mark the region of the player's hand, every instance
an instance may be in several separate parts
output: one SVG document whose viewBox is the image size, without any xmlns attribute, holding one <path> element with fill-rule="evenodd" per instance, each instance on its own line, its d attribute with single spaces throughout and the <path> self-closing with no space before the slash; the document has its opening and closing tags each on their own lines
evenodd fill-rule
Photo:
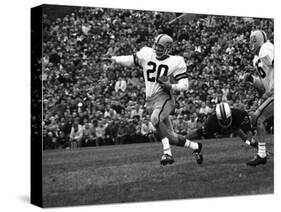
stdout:
<svg viewBox="0 0 281 212">
<path fill-rule="evenodd" d="M 116 62 L 116 58 L 113 56 L 104 56 L 100 57 L 100 60 L 103 61 L 115 63 Z"/>
<path fill-rule="evenodd" d="M 273 96 L 274 94 L 273 89 L 270 90 L 272 91 L 266 92 L 264 91 L 262 94 L 262 98 L 265 99 L 267 99 Z"/>
<path fill-rule="evenodd" d="M 170 90 L 172 87 L 171 82 L 170 84 L 169 80 L 167 76 L 162 76 L 161 78 L 160 76 L 157 80 L 157 81 L 163 89 L 165 89 Z"/>
<path fill-rule="evenodd" d="M 253 83 L 253 77 L 250 73 L 246 73 L 243 78 L 243 82 L 246 82 L 244 83 L 248 82 Z"/>
</svg>

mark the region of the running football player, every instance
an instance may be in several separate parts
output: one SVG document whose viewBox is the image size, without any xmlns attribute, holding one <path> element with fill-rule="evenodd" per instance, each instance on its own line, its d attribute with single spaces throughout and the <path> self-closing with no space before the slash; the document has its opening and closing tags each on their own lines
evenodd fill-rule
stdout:
<svg viewBox="0 0 281 212">
<path fill-rule="evenodd" d="M 169 116 L 175 108 L 175 100 L 171 93 L 172 90 L 181 91 L 188 91 L 189 83 L 186 71 L 186 65 L 183 57 L 169 55 L 173 42 L 172 38 L 165 34 L 160 34 L 155 39 L 153 48 L 148 47 L 144 47 L 139 51 L 132 55 L 122 56 L 114 56 L 109 58 L 112 62 L 120 64 L 124 66 L 131 66 L 133 65 L 142 67 L 145 82 L 146 98 L 146 107 L 151 113 L 151 122 L 155 127 L 158 135 L 163 145 L 163 154 L 159 163 L 162 165 L 172 164 L 174 161 L 171 150 L 170 144 L 173 145 L 181 146 L 192 149 L 196 160 L 199 165 L 203 162 L 202 147 L 202 143 L 192 142 L 184 137 L 175 133 L 172 126 Z M 177 83 L 173 84 L 168 80 L 170 76 L 174 77 Z"/>
<path fill-rule="evenodd" d="M 265 164 L 267 161 L 266 149 L 265 134 L 266 133 L 265 128 L 264 122 L 268 119 L 273 117 L 274 99 L 273 91 L 274 89 L 274 45 L 268 40 L 265 32 L 261 30 L 256 30 L 251 32 L 250 39 L 250 45 L 255 54 L 253 61 L 253 64 L 257 72 L 258 76 L 254 76 L 249 73 L 245 74 L 244 81 L 250 83 L 260 91 L 263 90 L 264 92 L 262 98 L 266 100 L 258 108 L 255 112 L 252 118 L 253 120 L 253 124 L 256 128 L 257 134 L 256 132 L 255 138 L 258 142 L 258 152 L 254 159 L 250 160 L 246 165 L 252 166 L 256 166 L 261 164 Z"/>
</svg>

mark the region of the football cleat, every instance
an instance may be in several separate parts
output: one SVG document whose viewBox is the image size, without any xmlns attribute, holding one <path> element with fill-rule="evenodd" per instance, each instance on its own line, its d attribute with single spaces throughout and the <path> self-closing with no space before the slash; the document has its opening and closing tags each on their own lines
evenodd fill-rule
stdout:
<svg viewBox="0 0 281 212">
<path fill-rule="evenodd" d="M 262 165 L 266 164 L 267 160 L 267 157 L 265 157 L 263 158 L 258 155 L 257 154 L 254 158 L 254 159 L 251 160 L 246 163 L 246 165 L 251 166 L 255 166 L 259 165 L 263 164 Z"/>
<path fill-rule="evenodd" d="M 194 150 L 192 154 L 193 154 L 196 160 L 197 164 L 202 164 L 203 162 L 202 145 L 203 146 L 202 144 L 198 142 L 198 149 Z"/>
<path fill-rule="evenodd" d="M 163 154 L 160 161 L 160 164 L 164 166 L 168 164 L 173 164 L 175 161 L 172 155 L 167 154 Z"/>
</svg>

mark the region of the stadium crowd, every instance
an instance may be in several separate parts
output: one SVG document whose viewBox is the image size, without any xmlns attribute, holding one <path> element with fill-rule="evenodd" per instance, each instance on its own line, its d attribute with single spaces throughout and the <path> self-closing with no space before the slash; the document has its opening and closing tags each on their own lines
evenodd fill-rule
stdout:
<svg viewBox="0 0 281 212">
<path fill-rule="evenodd" d="M 243 108 L 249 112 L 254 111 L 260 103 L 257 92 L 251 86 L 241 83 L 241 78 L 245 72 L 253 72 L 252 62 L 253 54 L 250 50 L 248 44 L 250 31 L 256 28 L 262 29 L 267 32 L 268 37 L 273 43 L 273 21 L 269 19 L 260 19 L 242 18 L 226 16 L 216 16 L 198 15 L 189 20 L 181 18 L 171 24 L 167 23 L 180 14 L 150 11 L 92 8 L 79 8 L 77 11 L 51 22 L 45 13 L 43 19 L 43 55 L 42 62 L 43 70 L 42 74 L 43 88 L 43 133 L 44 149 L 75 147 L 94 145 L 94 146 L 138 142 L 151 142 L 156 140 L 152 133 L 154 129 L 145 108 L 145 99 L 144 82 L 141 69 L 137 67 L 124 68 L 118 65 L 112 65 L 99 59 L 106 55 L 130 55 L 144 46 L 152 46 L 154 38 L 158 33 L 166 33 L 173 37 L 175 43 L 171 54 L 180 55 L 185 58 L 190 82 L 190 89 L 186 92 L 176 93 L 177 105 L 172 117 L 174 128 L 177 133 L 185 134 L 201 125 L 208 114 L 212 112 L 215 104 L 221 101 L 228 101 L 232 106 Z"/>
</svg>

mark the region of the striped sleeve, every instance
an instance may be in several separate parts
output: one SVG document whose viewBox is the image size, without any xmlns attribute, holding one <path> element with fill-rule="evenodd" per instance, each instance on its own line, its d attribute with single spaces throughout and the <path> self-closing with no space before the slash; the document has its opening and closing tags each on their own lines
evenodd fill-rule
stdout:
<svg viewBox="0 0 281 212">
<path fill-rule="evenodd" d="M 133 57 L 134 65 L 137 66 L 141 67 L 141 64 L 140 66 L 138 58 L 136 54 L 133 54 Z"/>
<path fill-rule="evenodd" d="M 183 58 L 181 56 L 179 63 L 176 68 L 173 74 L 174 77 L 176 81 L 178 81 L 182 79 L 188 78 L 186 65 Z"/>
<path fill-rule="evenodd" d="M 175 76 L 175 79 L 178 81 L 185 78 L 188 78 L 188 76 L 186 72 L 184 73 L 182 73 Z"/>
<path fill-rule="evenodd" d="M 274 55 L 274 47 L 272 43 L 268 42 L 262 46 L 260 50 L 259 57 L 262 62 L 268 66 L 272 66 L 273 65 Z"/>
</svg>

